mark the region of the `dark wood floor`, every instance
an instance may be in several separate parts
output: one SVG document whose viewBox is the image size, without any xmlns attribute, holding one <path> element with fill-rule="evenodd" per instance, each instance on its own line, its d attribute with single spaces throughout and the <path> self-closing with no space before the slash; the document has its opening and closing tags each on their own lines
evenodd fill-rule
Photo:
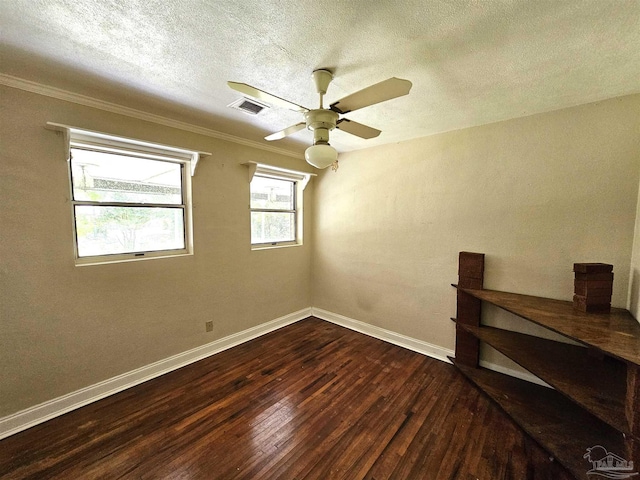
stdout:
<svg viewBox="0 0 640 480">
<path fill-rule="evenodd" d="M 572 478 L 529 439 L 494 405 L 474 388 L 452 366 L 314 318 L 310 318 L 112 396 L 0 441 L 0 476 L 10 479 L 83 478 L 134 479 L 432 479 L 544 479 L 563 480 Z"/>
</svg>

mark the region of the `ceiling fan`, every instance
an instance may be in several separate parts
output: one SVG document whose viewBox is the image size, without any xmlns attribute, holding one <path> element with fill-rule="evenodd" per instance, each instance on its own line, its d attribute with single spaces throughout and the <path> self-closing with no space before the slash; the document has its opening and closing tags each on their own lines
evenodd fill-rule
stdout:
<svg viewBox="0 0 640 480">
<path fill-rule="evenodd" d="M 334 75 L 328 69 L 319 69 L 312 72 L 317 92 L 320 96 L 319 109 L 309 109 L 264 91 L 243 83 L 227 81 L 229 87 L 241 93 L 271 104 L 299 112 L 304 114 L 304 121 L 267 136 L 266 140 L 271 141 L 280 139 L 306 128 L 314 132 L 314 138 L 313 145 L 305 150 L 305 158 L 308 163 L 317 168 L 325 168 L 336 162 L 338 153 L 329 143 L 329 132 L 335 128 L 359 137 L 366 139 L 377 137 L 381 131 L 340 116 L 341 115 L 372 105 L 409 94 L 412 85 L 410 81 L 393 77 L 347 96 L 333 103 L 327 108 L 323 108 L 323 98 Z"/>
</svg>

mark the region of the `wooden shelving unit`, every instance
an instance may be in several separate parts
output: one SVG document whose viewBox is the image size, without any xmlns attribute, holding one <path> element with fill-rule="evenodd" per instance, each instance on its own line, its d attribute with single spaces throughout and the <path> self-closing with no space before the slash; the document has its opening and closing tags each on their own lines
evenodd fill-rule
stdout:
<svg viewBox="0 0 640 480">
<path fill-rule="evenodd" d="M 460 252 L 457 305 L 455 366 L 473 383 L 493 400 L 523 429 L 577 478 L 586 478 L 591 466 L 583 457 L 588 448 L 599 445 L 640 465 L 640 325 L 627 310 L 614 308 L 607 314 L 585 313 L 575 310 L 571 302 L 483 289 L 484 254 Z M 584 345 L 584 347 L 482 325 L 480 321 L 482 302 L 487 302 Z M 479 367 L 480 342 L 490 345 L 553 387 L 549 389 Z"/>
</svg>

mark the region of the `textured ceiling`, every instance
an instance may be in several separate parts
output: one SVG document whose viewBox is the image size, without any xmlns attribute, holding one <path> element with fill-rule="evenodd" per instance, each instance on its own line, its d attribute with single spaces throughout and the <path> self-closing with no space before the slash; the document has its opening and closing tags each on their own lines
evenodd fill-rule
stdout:
<svg viewBox="0 0 640 480">
<path fill-rule="evenodd" d="M 492 1 L 430 0 L 371 1 L 243 0 L 219 1 L 173 0 L 1 0 L 2 44 L 0 70 L 4 73 L 257 141 L 266 135 L 301 121 L 300 114 L 275 107 L 255 117 L 226 107 L 241 95 L 227 87 L 226 80 L 244 82 L 313 109 L 319 104 L 310 73 L 317 68 L 330 68 L 335 74 L 324 104 L 393 76 L 413 81 L 410 95 L 348 114 L 349 118 L 382 130 L 380 137 L 366 141 L 339 131 L 332 132 L 330 143 L 343 152 L 513 118 L 632 93 L 640 92 L 640 0 L 514 0 Z M 311 142 L 312 134 L 304 130 L 277 142 L 277 146 L 299 153 Z"/>
</svg>

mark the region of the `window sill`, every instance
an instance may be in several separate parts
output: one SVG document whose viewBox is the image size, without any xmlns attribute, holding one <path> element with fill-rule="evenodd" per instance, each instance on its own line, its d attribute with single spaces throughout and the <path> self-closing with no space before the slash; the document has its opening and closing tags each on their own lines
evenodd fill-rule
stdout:
<svg viewBox="0 0 640 480">
<path fill-rule="evenodd" d="M 80 267 L 98 265 L 143 261 L 152 259 L 171 258 L 178 257 L 193 256 L 193 252 L 186 252 L 174 253 L 158 253 L 160 254 L 147 253 L 143 256 L 121 255 L 114 255 L 114 257 L 109 259 L 92 257 L 77 258 L 75 262 L 75 266 Z"/>
<path fill-rule="evenodd" d="M 251 245 L 251 251 L 260 250 L 267 250 L 284 248 L 302 246 L 302 243 L 294 242 L 289 243 L 271 244 L 259 244 Z"/>
</svg>

